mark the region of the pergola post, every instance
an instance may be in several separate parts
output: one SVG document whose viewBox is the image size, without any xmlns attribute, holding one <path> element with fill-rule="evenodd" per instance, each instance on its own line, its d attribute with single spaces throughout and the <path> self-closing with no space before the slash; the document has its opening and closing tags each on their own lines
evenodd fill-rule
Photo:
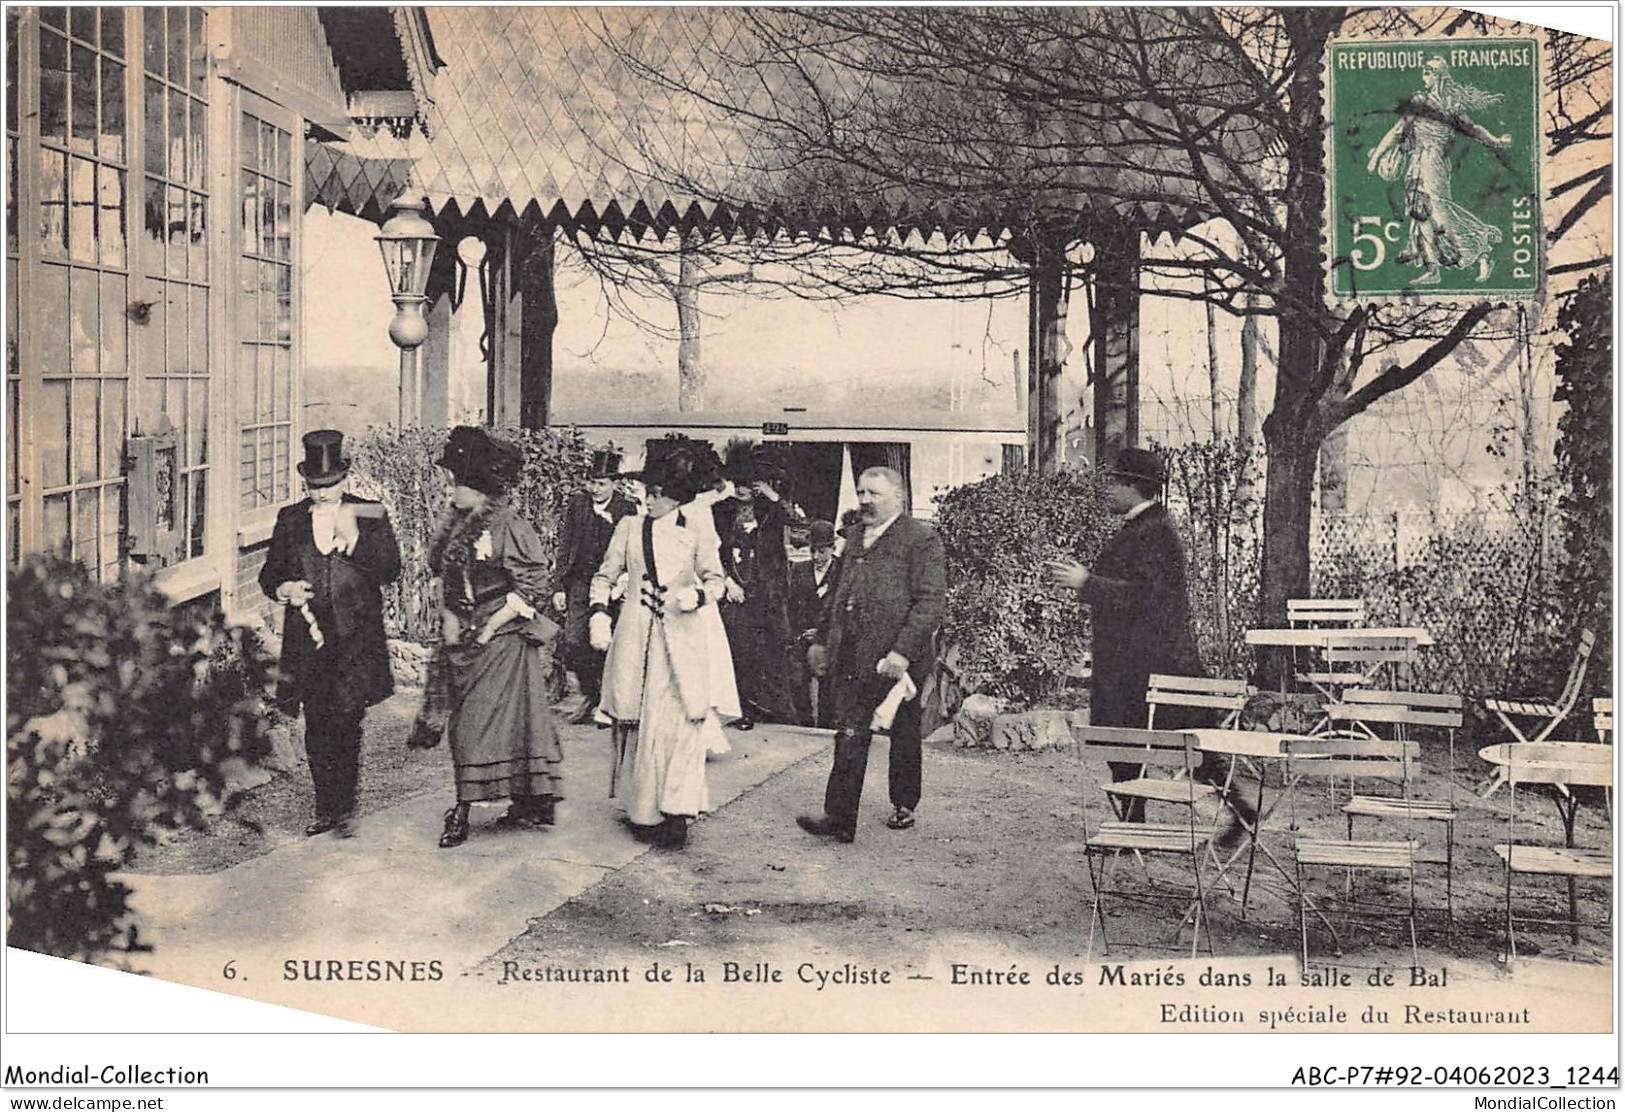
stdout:
<svg viewBox="0 0 1625 1112">
<path fill-rule="evenodd" d="M 1066 273 L 1066 241 L 1060 236 L 1041 236 L 1033 242 L 1029 273 L 1028 446 L 1029 466 L 1043 474 L 1055 473 L 1063 458 L 1061 433 L 1060 384 L 1063 361 L 1061 348 L 1068 305 L 1068 285 Z"/>
<path fill-rule="evenodd" d="M 1139 232 L 1132 227 L 1120 226 L 1094 240 L 1094 295 L 1090 325 L 1094 351 L 1094 395 L 1095 459 L 1097 467 L 1109 463 L 1122 448 L 1139 445 Z"/>
<path fill-rule="evenodd" d="M 551 224 L 525 217 L 520 220 L 516 239 L 521 251 L 516 266 L 521 303 L 520 316 L 518 424 L 523 428 L 538 429 L 549 424 L 553 375 L 553 339 L 559 318 L 555 287 L 555 247 L 554 230 Z"/>
</svg>

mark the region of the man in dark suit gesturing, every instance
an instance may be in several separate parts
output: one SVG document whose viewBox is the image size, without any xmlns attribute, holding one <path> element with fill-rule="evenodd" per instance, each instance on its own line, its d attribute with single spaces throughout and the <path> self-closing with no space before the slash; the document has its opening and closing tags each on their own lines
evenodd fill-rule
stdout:
<svg viewBox="0 0 1625 1112">
<path fill-rule="evenodd" d="M 934 665 L 934 638 L 944 612 L 945 562 L 943 545 L 932 528 L 904 514 L 902 478 L 891 468 L 871 468 L 861 475 L 856 489 L 862 520 L 848 531 L 839 576 L 808 655 L 810 670 L 827 678 L 836 731 L 833 767 L 826 787 L 824 816 L 800 816 L 796 822 L 807 832 L 845 842 L 853 841 L 871 737 L 879 710 L 899 686 L 921 691 Z M 921 793 L 921 714 L 917 694 L 898 705 L 891 723 L 889 790 L 893 811 L 886 824 L 896 830 L 912 828 Z"/>
<path fill-rule="evenodd" d="M 1192 630 L 1184 553 L 1165 506 L 1158 499 L 1166 478 L 1162 459 L 1146 449 L 1124 448 L 1105 476 L 1109 509 L 1124 518 L 1121 528 L 1108 540 L 1090 571 L 1070 560 L 1050 561 L 1047 572 L 1054 585 L 1077 591 L 1092 613 L 1093 661 L 1090 719 L 1092 725 L 1143 727 L 1147 720 L 1146 692 L 1152 673 L 1192 676 L 1205 675 Z M 1140 773 L 1137 765 L 1115 762 L 1110 764 L 1113 780 L 1131 779 Z M 1209 721 L 1178 721 L 1159 715 L 1158 727 L 1175 729 L 1209 725 Z M 1137 800 L 1124 817 L 1137 822 L 1143 814 L 1144 800 Z"/>
</svg>

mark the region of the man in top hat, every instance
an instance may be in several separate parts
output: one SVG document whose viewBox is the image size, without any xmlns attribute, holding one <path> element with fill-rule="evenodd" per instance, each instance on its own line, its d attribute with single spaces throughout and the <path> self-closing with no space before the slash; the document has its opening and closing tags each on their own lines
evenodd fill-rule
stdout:
<svg viewBox="0 0 1625 1112">
<path fill-rule="evenodd" d="M 1109 510 L 1124 519 L 1120 528 L 1106 543 L 1090 570 L 1071 560 L 1051 560 L 1046 569 L 1054 585 L 1077 591 L 1091 611 L 1093 636 L 1093 673 L 1090 707 L 1090 724 L 1142 728 L 1147 720 L 1146 697 L 1151 673 L 1194 676 L 1205 675 L 1192 630 L 1184 553 L 1165 506 L 1159 500 L 1165 480 L 1164 464 L 1154 452 L 1137 448 L 1123 448 L 1105 477 Z M 1114 761 L 1110 766 L 1114 781 L 1138 776 L 1140 766 Z M 1143 800 L 1134 800 L 1125 819 L 1142 821 Z M 1167 728 L 1201 723 L 1170 723 Z"/>
<path fill-rule="evenodd" d="M 593 650 L 589 642 L 590 595 L 592 578 L 602 562 L 618 520 L 634 513 L 637 508 L 616 490 L 621 457 L 613 449 L 598 449 L 593 452 L 586 490 L 575 494 L 568 502 L 561 527 L 552 594 L 554 608 L 565 615 L 561 662 L 576 675 L 584 701 L 572 718 L 577 724 L 591 720 L 599 706 L 604 653 Z"/>
<path fill-rule="evenodd" d="M 790 612 L 792 627 L 803 646 L 811 645 L 816 637 L 826 599 L 833 587 L 839 566 L 834 554 L 835 534 L 833 524 L 822 520 L 812 520 L 807 528 L 811 560 L 790 565 Z M 815 700 L 808 689 L 803 699 L 809 712 L 803 719 L 828 729 L 832 725 L 833 706 L 829 700 Z M 798 695 L 805 688 L 816 688 L 817 680 L 798 675 Z"/>
<path fill-rule="evenodd" d="M 380 503 L 356 498 L 343 490 L 351 461 L 344 455 L 342 434 L 336 430 L 314 430 L 303 437 L 304 460 L 296 468 L 304 481 L 308 497 L 279 511 L 259 583 L 269 597 L 285 606 L 279 706 L 292 715 L 303 709 L 306 723 L 305 744 L 315 791 L 315 817 L 305 830 L 308 836 L 332 830 L 336 837 L 352 837 L 364 710 L 392 694 L 393 688 L 383 622 L 381 588 L 400 574 L 400 554 L 387 512 Z"/>
</svg>

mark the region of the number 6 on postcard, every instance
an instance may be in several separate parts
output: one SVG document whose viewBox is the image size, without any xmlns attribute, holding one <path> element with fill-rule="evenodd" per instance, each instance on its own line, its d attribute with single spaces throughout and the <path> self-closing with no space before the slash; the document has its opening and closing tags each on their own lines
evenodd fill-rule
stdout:
<svg viewBox="0 0 1625 1112">
<path fill-rule="evenodd" d="M 1379 300 L 1445 299 L 1453 301 L 1529 299 L 1540 289 L 1543 261 L 1540 215 L 1539 44 L 1532 38 L 1480 38 L 1427 41 L 1334 42 L 1328 55 L 1327 86 L 1331 289 L 1336 297 Z"/>
</svg>

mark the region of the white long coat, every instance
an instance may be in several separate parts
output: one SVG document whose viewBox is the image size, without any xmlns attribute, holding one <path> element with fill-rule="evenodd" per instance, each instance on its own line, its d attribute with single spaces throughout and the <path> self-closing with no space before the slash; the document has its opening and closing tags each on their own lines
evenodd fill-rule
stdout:
<svg viewBox="0 0 1625 1112">
<path fill-rule="evenodd" d="M 607 603 L 613 585 L 625 571 L 628 585 L 604 668 L 600 709 L 620 721 L 641 720 L 646 667 L 669 668 L 688 717 L 696 721 L 712 711 L 725 718 L 739 717 L 740 711 L 731 656 L 716 602 L 723 594 L 724 576 L 715 544 L 706 543 L 702 531 L 688 527 L 685 513 L 675 510 L 652 522 L 653 544 L 658 581 L 664 589 L 657 629 L 651 629 L 656 613 L 645 604 L 646 587 L 643 533 L 647 515 L 628 516 L 618 523 L 601 566 L 592 581 L 592 600 Z M 685 614 L 676 608 L 677 593 L 687 587 L 703 588 L 708 601 L 697 610 Z"/>
</svg>

